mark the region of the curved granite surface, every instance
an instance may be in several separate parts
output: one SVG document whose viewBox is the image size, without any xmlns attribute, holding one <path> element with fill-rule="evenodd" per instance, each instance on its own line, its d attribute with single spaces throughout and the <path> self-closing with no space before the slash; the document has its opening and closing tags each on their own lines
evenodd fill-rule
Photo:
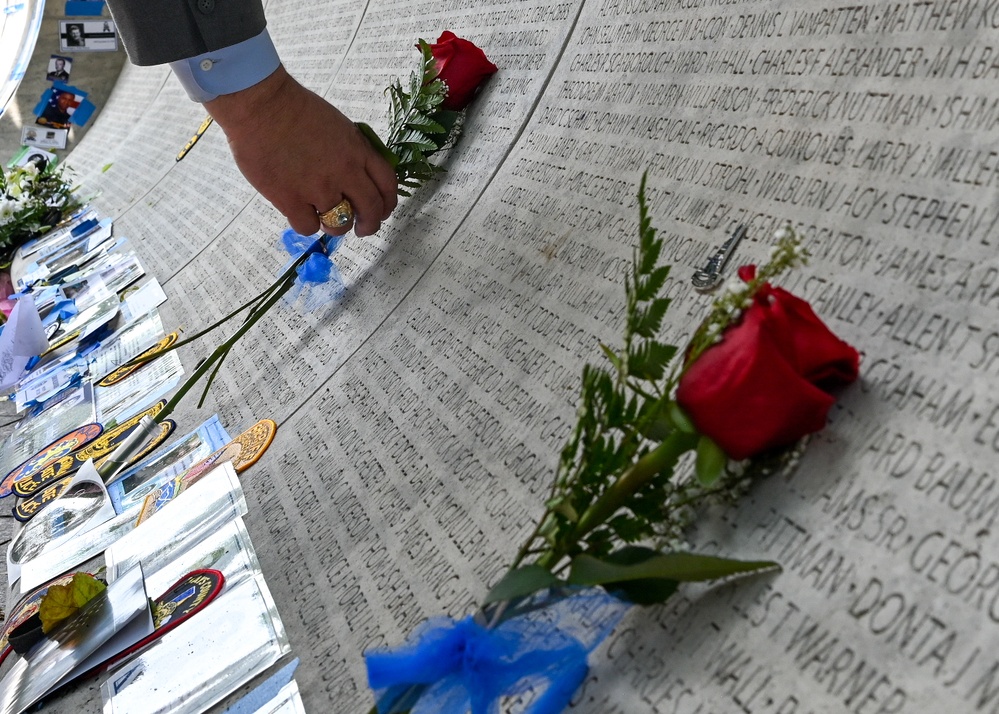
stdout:
<svg viewBox="0 0 999 714">
<path fill-rule="evenodd" d="M 996 144 L 996 7 L 985 0 L 886 2 L 836 6 L 812 1 L 634 0 L 393 1 L 291 0 L 268 7 L 269 26 L 289 71 L 355 119 L 385 128 L 383 87 L 414 65 L 413 40 L 450 29 L 479 43 L 500 68 L 472 109 L 442 177 L 405 200 L 377 237 L 347 240 L 336 258 L 349 288 L 342 300 L 312 314 L 285 307 L 229 357 L 204 410 L 180 413 L 181 432 L 215 410 L 233 434 L 264 416 L 279 421 L 279 435 L 265 458 L 242 478 L 251 504 L 247 524 L 301 664 L 297 677 L 309 712 L 365 711 L 371 705 L 360 654 L 367 647 L 396 643 L 427 615 L 463 615 L 499 574 L 532 524 L 572 418 L 579 370 L 620 331 L 621 275 L 637 233 L 636 187 L 648 169 L 652 212 L 674 265 L 668 333 L 677 341 L 693 329 L 707 301 L 690 287 L 689 275 L 737 224 L 749 226 L 738 262 L 764 259 L 773 230 L 788 219 L 807 235 L 814 261 L 787 282 L 864 355 L 862 382 L 847 391 L 794 477 L 760 483 L 741 506 L 721 512 L 693 540 L 701 549 L 783 562 L 784 573 L 735 584 L 687 589 L 668 606 L 632 612 L 596 656 L 576 709 L 586 712 L 764 713 L 993 712 L 999 704 L 999 665 L 993 647 L 999 616 L 997 349 L 999 175 Z M 194 331 L 263 286 L 286 260 L 277 242 L 285 222 L 236 172 L 217 126 L 178 164 L 173 158 L 204 117 L 165 69 L 126 67 L 98 120 L 68 159 L 168 293 L 163 323 Z M 93 686 L 70 696 L 95 711 L 99 695 Z M 204 345 L 182 353 L 189 370 L 210 350 Z"/>
</svg>

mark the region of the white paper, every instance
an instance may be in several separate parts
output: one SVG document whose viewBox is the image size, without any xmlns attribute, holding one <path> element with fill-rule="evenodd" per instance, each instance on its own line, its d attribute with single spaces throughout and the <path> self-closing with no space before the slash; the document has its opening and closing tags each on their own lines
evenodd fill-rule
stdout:
<svg viewBox="0 0 999 714">
<path fill-rule="evenodd" d="M 183 374 L 182 362 L 176 352 L 169 352 L 146 364 L 141 368 L 121 381 L 106 387 L 97 387 L 95 391 L 100 422 L 106 424 L 112 420 L 120 422 L 141 411 L 174 388 Z"/>
<path fill-rule="evenodd" d="M 15 392 L 15 408 L 20 412 L 33 402 L 42 402 L 63 388 L 70 384 L 74 376 L 85 372 L 86 366 L 84 360 L 80 360 L 76 365 L 64 365 L 59 369 L 50 371 L 40 378 L 27 383 L 25 387 Z"/>
<path fill-rule="evenodd" d="M 104 341 L 99 349 L 93 353 L 91 370 L 94 380 L 100 380 L 118 367 L 155 344 L 164 334 L 164 329 L 158 313 L 150 313 L 120 329 Z"/>
<path fill-rule="evenodd" d="M 166 301 L 167 297 L 159 282 L 153 278 L 127 297 L 123 302 L 121 308 L 122 315 L 127 322 L 153 310 Z"/>
<path fill-rule="evenodd" d="M 205 608 L 153 643 L 147 648 L 110 671 L 101 688 L 104 701 L 104 714 L 157 714 L 204 711 L 256 675 L 264 671 L 290 650 L 286 633 L 266 584 L 260 577 L 245 580 L 230 589 L 227 585 L 223 592 Z"/>
<path fill-rule="evenodd" d="M 230 521 L 246 514 L 246 505 L 241 486 L 231 463 L 227 462 L 214 470 L 108 549 L 105 556 L 109 574 L 124 572 L 137 563 L 163 559 L 165 553 L 174 553 L 186 543 L 197 543 Z"/>
<path fill-rule="evenodd" d="M 41 320 L 35 307 L 33 299 L 29 296 L 24 296 L 17 301 L 9 319 L 0 334 L 0 390 L 10 389 L 20 378 L 28 361 L 45 350 L 48 346 Z"/>
<path fill-rule="evenodd" d="M 89 236 L 86 247 L 87 253 L 96 249 L 112 238 L 113 230 L 113 222 L 109 219 L 105 219 L 100 222 L 100 228 Z"/>
</svg>

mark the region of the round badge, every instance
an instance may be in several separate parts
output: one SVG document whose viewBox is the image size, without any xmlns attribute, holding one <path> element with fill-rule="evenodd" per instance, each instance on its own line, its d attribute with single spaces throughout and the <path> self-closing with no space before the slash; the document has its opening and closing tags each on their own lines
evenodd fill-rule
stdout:
<svg viewBox="0 0 999 714">
<path fill-rule="evenodd" d="M 133 416 L 124 422 L 106 431 L 96 440 L 74 454 L 75 460 L 81 464 L 90 459 L 97 461 L 113 452 L 116 447 L 137 427 L 142 418 L 146 416 L 155 417 L 166 405 L 166 400 L 161 400 L 142 412 Z"/>
<path fill-rule="evenodd" d="M 176 428 L 176 423 L 170 419 L 165 419 L 164 421 L 157 424 L 158 429 L 146 446 L 130 458 L 126 468 L 141 461 L 164 442 Z M 95 467 L 100 468 L 111 453 L 95 461 Z M 128 434 L 118 440 L 118 443 L 127 438 Z"/>
<path fill-rule="evenodd" d="M 68 476 L 53 483 L 36 493 L 28 499 L 20 501 L 13 511 L 14 517 L 21 522 L 26 522 L 32 518 L 47 505 L 59 497 L 69 485 L 72 480 L 72 476 Z"/>
<path fill-rule="evenodd" d="M 152 347 L 137 356 L 125 364 L 117 368 L 97 382 L 96 386 L 103 387 L 110 386 L 121 381 L 142 367 L 151 362 L 148 358 L 161 352 L 172 346 L 179 338 L 179 332 L 172 332 L 164 337 Z M 147 361 L 136 362 L 145 358 Z"/>
<path fill-rule="evenodd" d="M 23 498 L 30 497 L 46 486 L 75 472 L 79 467 L 72 454 L 70 454 L 50 463 L 26 476 L 15 481 L 12 486 L 12 490 L 15 495 Z"/>
<path fill-rule="evenodd" d="M 232 464 L 237 473 L 241 473 L 257 462 L 267 450 L 275 437 L 278 425 L 271 419 L 262 419 L 234 439 L 232 443 L 240 446 L 239 452 L 232 457 Z"/>
<path fill-rule="evenodd" d="M 154 627 L 156 630 L 169 625 L 175 625 L 201 608 L 217 595 L 224 583 L 224 576 L 219 570 L 202 570 L 192 571 L 178 581 L 165 593 L 155 600 L 153 608 Z"/>
<path fill-rule="evenodd" d="M 43 468 L 48 464 L 85 446 L 99 437 L 103 431 L 102 425 L 95 423 L 90 423 L 74 429 L 53 442 L 8 473 L 0 484 L 0 498 L 8 496 L 12 493 L 12 484 L 16 481 Z"/>
</svg>

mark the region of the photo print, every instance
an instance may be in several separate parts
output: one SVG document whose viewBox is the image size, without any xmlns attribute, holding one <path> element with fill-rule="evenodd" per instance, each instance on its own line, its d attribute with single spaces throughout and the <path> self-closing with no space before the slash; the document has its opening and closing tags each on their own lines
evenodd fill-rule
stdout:
<svg viewBox="0 0 999 714">
<path fill-rule="evenodd" d="M 36 125 L 27 125 L 22 128 L 21 141 L 23 145 L 40 148 L 53 149 L 66 149 L 68 134 L 68 129 L 48 128 L 42 128 Z"/>
<path fill-rule="evenodd" d="M 51 55 L 47 71 L 46 80 L 53 81 L 65 82 L 69 80 L 73 61 L 70 57 Z"/>
<path fill-rule="evenodd" d="M 60 20 L 60 50 L 65 52 L 80 51 L 116 51 L 118 47 L 118 40 L 114 22 L 110 19 L 95 21 L 82 21 Z"/>
<path fill-rule="evenodd" d="M 55 82 L 52 88 L 43 93 L 41 100 L 35 108 L 36 124 L 57 129 L 68 129 L 72 123 L 81 126 L 87 122 L 95 110 L 94 106 L 87 98 L 87 93 L 75 87 Z"/>
</svg>

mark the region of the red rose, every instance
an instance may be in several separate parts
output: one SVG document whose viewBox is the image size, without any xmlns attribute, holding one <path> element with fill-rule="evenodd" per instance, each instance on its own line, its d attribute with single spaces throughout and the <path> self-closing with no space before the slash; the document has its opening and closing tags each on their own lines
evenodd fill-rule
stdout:
<svg viewBox="0 0 999 714">
<path fill-rule="evenodd" d="M 442 106 L 446 109 L 457 111 L 465 108 L 472 100 L 480 87 L 488 77 L 499 70 L 485 55 L 484 52 L 470 41 L 460 38 L 449 31 L 443 31 L 436 44 L 430 44 L 431 53 L 436 61 L 439 77 L 448 87 L 447 95 Z"/>
<path fill-rule="evenodd" d="M 740 320 L 725 331 L 721 342 L 705 350 L 681 378 L 676 399 L 701 432 L 709 436 L 733 459 L 741 460 L 773 448 L 789 445 L 805 435 L 821 430 L 825 425 L 827 413 L 835 399 L 824 390 L 854 382 L 858 375 L 859 355 L 855 349 L 835 336 L 815 314 L 807 302 L 767 283 L 760 289 Z M 740 269 L 740 276 L 747 281 L 755 274 L 755 267 Z"/>
</svg>

